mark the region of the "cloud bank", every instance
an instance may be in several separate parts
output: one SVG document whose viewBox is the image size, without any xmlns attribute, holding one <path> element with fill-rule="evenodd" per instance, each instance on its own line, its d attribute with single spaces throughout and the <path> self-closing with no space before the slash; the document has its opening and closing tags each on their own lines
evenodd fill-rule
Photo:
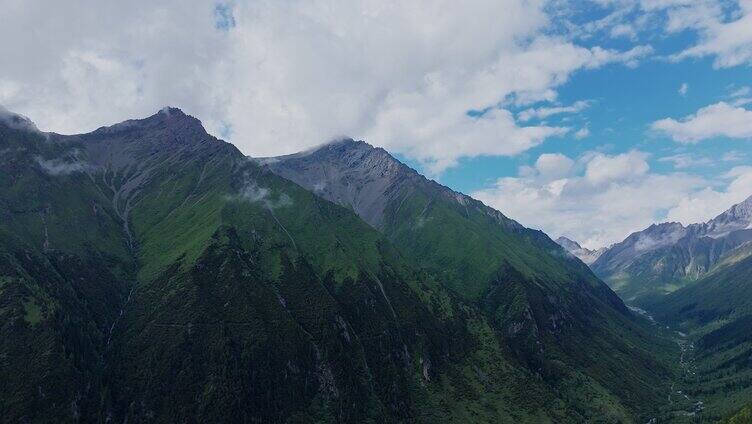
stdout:
<svg viewBox="0 0 752 424">
<path fill-rule="evenodd" d="M 589 248 L 599 248 L 622 240 L 632 232 L 642 229 L 657 221 L 674 220 L 686 224 L 705 221 L 752 194 L 752 167 L 736 167 L 716 182 L 683 173 L 656 173 L 651 170 L 646 153 L 637 150 L 619 154 L 587 153 L 575 159 L 559 154 L 545 154 L 540 156 L 533 166 L 521 168 L 518 177 L 500 178 L 489 188 L 475 192 L 473 196 L 496 208 L 525 225 L 540 229 L 555 237 L 562 235 L 572 238 Z"/>
<path fill-rule="evenodd" d="M 191 0 L 176 8 L 172 2 L 139 0 L 126 4 L 82 0 L 46 5 L 10 0 L 4 6 L 0 38 L 10 40 L 23 32 L 25 42 L 0 44 L 4 65 L 0 78 L 0 102 L 33 117 L 43 129 L 66 133 L 86 131 L 127 117 L 146 116 L 166 104 L 178 106 L 203 120 L 210 131 L 230 140 L 248 155 L 269 156 L 295 152 L 344 135 L 360 138 L 422 162 L 436 174 L 465 157 L 518 154 L 571 129 L 516 120 L 512 108 L 557 99 L 557 89 L 576 72 L 614 64 L 633 66 L 653 52 L 650 46 L 636 44 L 622 50 L 579 45 L 569 37 L 551 30 L 550 2 L 542 0 L 468 0 L 460 6 L 447 0 L 434 2 L 349 0 L 221 2 Z"/>
</svg>

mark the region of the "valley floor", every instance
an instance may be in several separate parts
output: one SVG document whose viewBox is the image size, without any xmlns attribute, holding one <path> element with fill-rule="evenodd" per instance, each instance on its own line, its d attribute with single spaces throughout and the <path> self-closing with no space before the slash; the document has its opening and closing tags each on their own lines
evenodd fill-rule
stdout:
<svg viewBox="0 0 752 424">
<path fill-rule="evenodd" d="M 656 329 L 674 340 L 678 346 L 676 362 L 676 373 L 667 396 L 667 403 L 658 416 L 650 420 L 649 424 L 656 424 L 667 423 L 672 424 L 719 423 L 729 416 L 728 409 L 734 410 L 730 405 L 738 395 L 730 396 L 720 393 L 714 393 L 711 388 L 719 385 L 706 369 L 712 369 L 712 360 L 701 356 L 698 352 L 695 337 L 674 329 L 656 320 L 649 312 L 639 308 L 630 306 L 630 310 L 642 316 L 655 325 Z"/>
</svg>

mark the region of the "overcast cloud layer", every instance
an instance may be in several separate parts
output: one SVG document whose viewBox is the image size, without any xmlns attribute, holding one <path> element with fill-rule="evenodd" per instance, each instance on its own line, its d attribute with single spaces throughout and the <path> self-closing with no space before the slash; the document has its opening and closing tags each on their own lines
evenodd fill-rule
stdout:
<svg viewBox="0 0 752 424">
<path fill-rule="evenodd" d="M 523 124 L 505 107 L 511 103 L 523 104 L 556 99 L 556 89 L 574 72 L 620 62 L 634 67 L 652 48 L 638 45 L 622 50 L 582 47 L 562 36 L 546 35 L 551 25 L 544 9 L 547 3 L 539 0 L 469 0 L 459 7 L 452 1 L 261 1 L 229 3 L 194 1 L 192 5 L 148 1 L 141 5 L 79 0 L 78 5 L 4 0 L 2 39 L 8 40 L 25 33 L 22 43 L 3 43 L 0 51 L 7 64 L 0 75 L 0 101 L 7 107 L 33 117 L 40 128 L 62 132 L 90 131 L 100 125 L 150 113 L 167 104 L 179 106 L 202 119 L 210 129 L 226 137 L 251 156 L 267 156 L 294 152 L 343 135 L 363 138 L 426 163 L 437 174 L 463 157 L 518 154 L 547 139 L 579 128 Z M 469 116 L 470 110 L 488 111 L 480 116 Z"/>
<path fill-rule="evenodd" d="M 229 140 L 250 156 L 268 156 L 296 152 L 344 135 L 361 138 L 417 161 L 434 177 L 466 158 L 517 155 L 558 136 L 590 137 L 589 127 L 573 123 L 549 123 L 545 119 L 597 107 L 587 98 L 568 105 L 557 102 L 558 90 L 576 73 L 609 66 L 636 67 L 646 60 L 679 61 L 711 56 L 716 67 L 748 66 L 752 61 L 752 0 L 741 0 L 730 16 L 719 1 L 703 0 L 596 0 L 615 11 L 603 19 L 576 25 L 566 21 L 568 3 L 560 0 L 482 0 L 425 2 L 375 0 L 159 1 L 105 2 L 99 1 L 37 2 L 1 0 L 0 49 L 0 104 L 32 118 L 40 130 L 74 134 L 130 118 L 150 115 L 165 105 L 177 106 L 202 120 L 210 132 Z M 705 219 L 710 211 L 691 217 L 680 208 L 718 195 L 700 178 L 686 174 L 653 174 L 639 150 L 621 155 L 547 156 L 517 177 L 503 178 L 477 196 L 528 225 L 539 226 L 554 235 L 567 233 L 592 246 L 610 242 L 652 221 L 658 208 L 683 219 Z M 733 102 L 708 105 L 690 116 L 656 116 L 652 129 L 668 135 L 680 143 L 695 143 L 713 136 L 750 137 L 749 115 L 741 94 Z M 663 34 L 691 31 L 697 35 L 697 43 L 668 57 L 656 58 L 653 46 L 636 40 L 655 14 L 661 14 Z M 643 202 L 617 211 L 615 200 L 620 190 L 632 190 Z M 594 34 L 627 41 L 626 47 L 607 48 L 591 41 Z M 590 210 L 597 221 L 582 219 Z M 567 216 L 559 226 L 556 214 Z M 586 232 L 583 222 L 597 229 Z M 729 175 L 727 183 L 742 177 Z"/>
</svg>

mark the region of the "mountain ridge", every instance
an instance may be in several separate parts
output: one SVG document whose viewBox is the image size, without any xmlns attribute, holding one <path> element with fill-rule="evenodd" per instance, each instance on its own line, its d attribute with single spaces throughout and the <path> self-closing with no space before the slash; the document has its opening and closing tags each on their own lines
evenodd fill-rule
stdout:
<svg viewBox="0 0 752 424">
<path fill-rule="evenodd" d="M 362 142 L 346 140 L 297 154 L 265 159 L 261 162 L 274 172 L 305 187 L 328 200 L 353 210 L 372 226 L 384 234 L 407 257 L 438 278 L 441 283 L 466 300 L 478 304 L 490 314 L 505 318 L 497 320 L 493 327 L 510 337 L 515 355 L 534 369 L 548 362 L 548 356 L 562 348 L 564 357 L 572 354 L 567 339 L 583 337 L 584 328 L 589 326 L 583 310 L 590 308 L 604 312 L 604 316 L 615 314 L 628 320 L 635 319 L 626 307 L 585 265 L 540 231 L 528 229 L 480 202 L 419 175 L 384 151 Z M 374 217 L 368 207 L 363 213 L 361 205 L 370 205 L 378 201 L 380 214 Z M 446 269 L 462 271 L 449 273 Z M 591 327 L 592 332 L 602 331 Z"/>
<path fill-rule="evenodd" d="M 660 296 L 685 286 L 708 272 L 723 254 L 751 240 L 752 234 L 752 195 L 706 222 L 686 225 L 676 222 L 654 224 L 643 230 L 631 234 L 623 241 L 607 248 L 591 266 L 595 273 L 607 282 L 628 301 L 640 304 L 651 297 Z"/>
</svg>

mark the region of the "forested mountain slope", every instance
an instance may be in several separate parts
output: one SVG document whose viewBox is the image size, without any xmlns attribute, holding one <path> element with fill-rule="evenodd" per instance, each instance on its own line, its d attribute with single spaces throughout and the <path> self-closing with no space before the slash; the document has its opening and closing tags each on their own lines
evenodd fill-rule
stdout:
<svg viewBox="0 0 752 424">
<path fill-rule="evenodd" d="M 692 396 L 702 398 L 708 406 L 707 416 L 721 418 L 739 409 L 752 399 L 752 243 L 747 243 L 723 255 L 719 261 L 707 274 L 691 285 L 666 296 L 649 306 L 655 313 L 656 318 L 685 332 L 695 341 L 695 360 L 698 369 L 691 380 Z"/>
<path fill-rule="evenodd" d="M 652 416 L 662 401 L 672 370 L 666 359 L 671 346 L 632 315 L 607 287 L 542 233 L 527 230 L 493 210 L 411 173 L 407 181 L 422 181 L 416 190 L 401 192 L 400 205 L 388 202 L 380 222 L 331 202 L 247 159 L 234 147 L 207 134 L 199 121 L 171 107 L 152 115 L 73 137 L 40 132 L 21 117 L 0 123 L 0 340 L 0 408 L 9 422 L 90 421 L 170 422 L 181 421 L 337 422 L 450 421 L 581 422 L 585 420 L 628 421 Z"/>
<path fill-rule="evenodd" d="M 542 232 L 528 229 L 478 201 L 427 179 L 389 155 L 385 150 L 373 147 L 364 142 L 345 139 L 307 152 L 286 156 L 258 160 L 265 166 L 327 199 L 352 209 L 373 227 L 379 230 L 405 255 L 463 299 L 476 305 L 484 311 L 498 335 L 506 339 L 516 357 L 533 371 L 545 375 L 561 373 L 582 372 L 610 391 L 629 398 L 639 392 L 649 396 L 658 395 L 661 386 L 647 388 L 641 384 L 667 374 L 651 365 L 649 350 L 663 351 L 664 347 L 659 342 L 651 348 L 644 344 L 649 338 L 619 298 L 579 260 L 569 254 Z M 618 378 L 613 372 L 625 366 L 631 370 Z"/>
</svg>

